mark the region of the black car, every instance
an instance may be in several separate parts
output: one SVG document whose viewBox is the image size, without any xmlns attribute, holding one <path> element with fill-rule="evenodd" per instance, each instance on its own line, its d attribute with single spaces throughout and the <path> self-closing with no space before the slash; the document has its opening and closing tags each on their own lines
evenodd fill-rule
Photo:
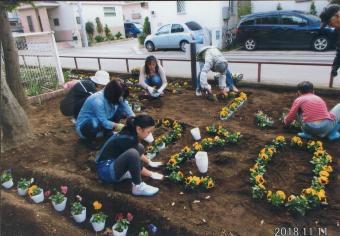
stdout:
<svg viewBox="0 0 340 236">
<path fill-rule="evenodd" d="M 237 29 L 236 38 L 239 44 L 249 51 L 259 48 L 269 47 L 274 48 L 311 48 L 317 51 L 324 51 L 334 46 L 336 39 L 335 29 L 327 27 L 323 29 L 320 28 L 320 19 L 317 17 L 301 11 L 273 11 L 269 12 L 252 14 L 243 17 L 238 25 Z"/>
</svg>

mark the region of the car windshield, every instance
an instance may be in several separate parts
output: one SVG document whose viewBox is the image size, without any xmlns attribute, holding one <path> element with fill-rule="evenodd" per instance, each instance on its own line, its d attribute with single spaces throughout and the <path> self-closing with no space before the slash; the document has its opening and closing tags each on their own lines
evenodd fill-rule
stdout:
<svg viewBox="0 0 340 236">
<path fill-rule="evenodd" d="M 142 24 L 138 23 L 134 23 L 137 28 L 139 29 L 143 29 L 143 28 Z"/>
<path fill-rule="evenodd" d="M 314 21 L 319 22 L 320 22 L 320 18 L 311 14 L 303 14 Z"/>
<path fill-rule="evenodd" d="M 186 22 L 185 24 L 190 30 L 195 31 L 202 30 L 202 27 L 197 23 L 193 21 L 189 22 Z"/>
</svg>

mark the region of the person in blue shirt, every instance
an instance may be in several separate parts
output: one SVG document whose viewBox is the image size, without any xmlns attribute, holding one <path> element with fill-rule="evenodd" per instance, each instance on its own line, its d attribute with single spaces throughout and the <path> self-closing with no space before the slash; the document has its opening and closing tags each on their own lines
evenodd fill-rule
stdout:
<svg viewBox="0 0 340 236">
<path fill-rule="evenodd" d="M 96 156 L 96 166 L 99 179 L 104 183 L 108 183 L 110 184 L 119 182 L 125 179 L 132 179 L 132 194 L 135 195 L 151 196 L 156 194 L 159 190 L 159 188 L 151 186 L 143 182 L 141 176 L 146 176 L 157 180 L 161 180 L 165 177 L 159 173 L 151 171 L 142 166 L 142 162 L 146 163 L 151 167 L 157 168 L 164 163 L 158 162 L 153 162 L 146 157 L 144 153 L 144 147 L 141 143 L 143 140 L 149 143 L 153 141 L 152 133 L 155 127 L 155 121 L 151 116 L 143 114 L 135 117 L 131 117 L 127 119 L 126 125 L 121 132 L 110 137 L 101 149 Z"/>
<path fill-rule="evenodd" d="M 113 134 L 113 131 L 120 131 L 125 125 L 119 122 L 119 120 L 124 117 L 136 116 L 126 100 L 129 94 L 127 87 L 119 80 L 112 80 L 105 86 L 104 90 L 95 93 L 87 98 L 78 115 L 76 122 L 76 130 L 81 140 L 87 146 L 92 149 L 98 149 L 100 144 L 96 141 L 96 137 L 102 134 L 107 137 Z"/>
</svg>

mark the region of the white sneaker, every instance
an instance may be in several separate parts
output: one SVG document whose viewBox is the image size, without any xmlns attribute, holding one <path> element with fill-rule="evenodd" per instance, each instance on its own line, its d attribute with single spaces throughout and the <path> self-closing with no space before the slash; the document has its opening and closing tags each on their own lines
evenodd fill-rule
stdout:
<svg viewBox="0 0 340 236">
<path fill-rule="evenodd" d="M 142 182 L 140 183 L 142 184 L 136 185 L 132 183 L 132 193 L 133 195 L 142 196 L 152 196 L 156 194 L 159 190 L 159 188 L 148 185 L 146 183 Z"/>
<path fill-rule="evenodd" d="M 72 118 L 71 121 L 75 126 L 76 123 L 76 119 Z"/>
<path fill-rule="evenodd" d="M 126 179 L 131 179 L 132 177 L 130 172 L 128 170 L 118 181 L 120 182 Z"/>
<path fill-rule="evenodd" d="M 202 96 L 202 92 L 201 91 L 196 89 L 196 96 Z"/>
<path fill-rule="evenodd" d="M 161 174 L 156 172 L 151 172 L 151 173 L 150 177 L 155 180 L 163 180 L 164 179 L 164 175 Z"/>
</svg>

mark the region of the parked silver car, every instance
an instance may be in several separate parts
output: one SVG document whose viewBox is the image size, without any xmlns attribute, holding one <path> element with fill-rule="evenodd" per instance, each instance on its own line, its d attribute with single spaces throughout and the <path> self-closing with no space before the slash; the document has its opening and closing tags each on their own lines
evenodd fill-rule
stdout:
<svg viewBox="0 0 340 236">
<path fill-rule="evenodd" d="M 144 42 L 146 49 L 150 52 L 156 49 L 174 49 L 178 48 L 185 52 L 185 44 L 193 42 L 199 43 L 203 43 L 204 31 L 202 27 L 196 22 L 192 21 L 183 24 L 181 23 L 166 24 L 166 25 L 160 27 L 156 32 L 152 34 L 147 36 Z"/>
</svg>

